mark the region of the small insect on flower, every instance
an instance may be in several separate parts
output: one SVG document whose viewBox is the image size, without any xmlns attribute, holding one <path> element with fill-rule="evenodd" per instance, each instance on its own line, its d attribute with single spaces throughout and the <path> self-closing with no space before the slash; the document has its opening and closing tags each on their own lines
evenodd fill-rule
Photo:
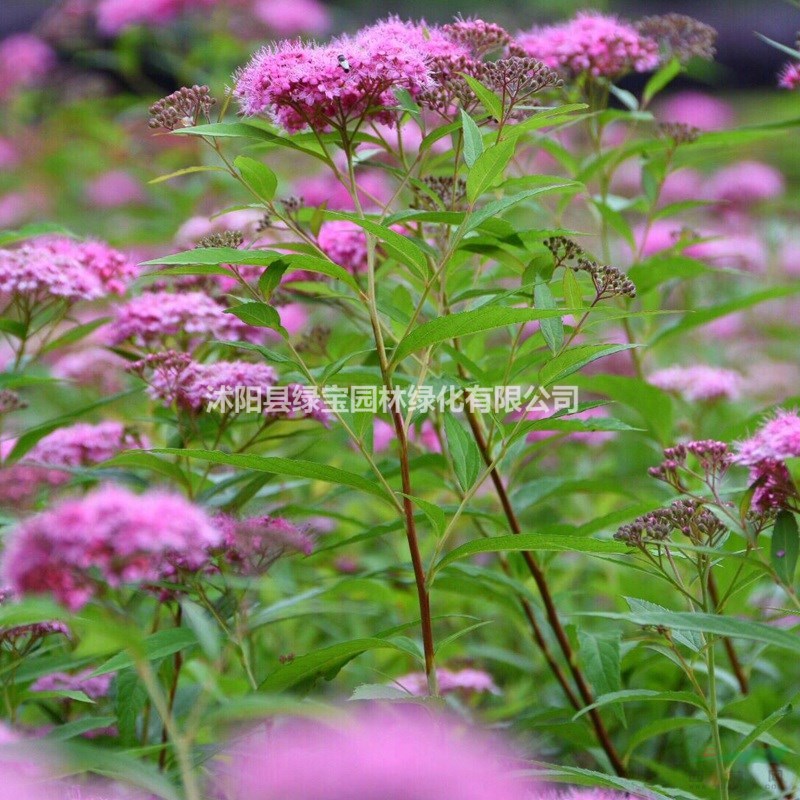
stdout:
<svg viewBox="0 0 800 800">
<path fill-rule="evenodd" d="M 339 54 L 337 57 L 338 63 L 345 73 L 350 73 L 351 69 L 349 62 L 344 54 Z"/>
</svg>

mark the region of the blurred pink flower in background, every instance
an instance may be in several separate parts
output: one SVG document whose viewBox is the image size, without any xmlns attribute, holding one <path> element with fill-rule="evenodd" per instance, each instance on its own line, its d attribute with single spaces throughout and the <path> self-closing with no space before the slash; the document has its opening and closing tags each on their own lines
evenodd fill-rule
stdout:
<svg viewBox="0 0 800 800">
<path fill-rule="evenodd" d="M 218 794 L 228 800 L 367 800 L 429 800 L 433 798 L 457 798 L 461 800 L 524 800 L 536 787 L 511 775 L 517 756 L 500 741 L 426 709 L 410 707 L 367 711 L 343 720 L 288 720 L 263 728 L 235 742 L 217 770 Z"/>
<path fill-rule="evenodd" d="M 243 209 L 213 216 L 196 215 L 186 220 L 179 228 L 174 237 L 175 245 L 183 249 L 191 249 L 204 237 L 230 230 L 240 230 L 245 234 L 245 238 L 250 238 L 255 235 L 256 228 L 263 217 L 263 213 L 256 210 Z"/>
<path fill-rule="evenodd" d="M 0 199 L 0 228 L 12 228 L 17 226 L 30 217 L 34 209 L 29 195 L 23 192 L 17 191 L 4 194 Z"/>
<path fill-rule="evenodd" d="M 373 422 L 373 451 L 376 453 L 382 453 L 389 449 L 396 437 L 395 430 L 392 424 L 376 416 Z"/>
<path fill-rule="evenodd" d="M 795 235 L 785 241 L 779 252 L 779 263 L 784 273 L 792 277 L 800 277 L 800 236 Z"/>
<path fill-rule="evenodd" d="M 112 170 L 99 175 L 88 183 L 85 188 L 85 196 L 88 203 L 98 208 L 115 208 L 146 201 L 146 195 L 141 182 L 129 173 L 123 170 Z"/>
<path fill-rule="evenodd" d="M 529 432 L 526 436 L 526 443 L 535 443 L 543 441 L 556 436 L 561 436 L 572 441 L 580 441 L 593 446 L 598 446 L 614 438 L 614 431 L 583 431 L 563 432 L 552 427 L 548 429 L 547 420 L 558 422 L 580 421 L 591 425 L 591 419 L 608 419 L 610 415 L 604 406 L 596 406 L 571 414 L 555 417 L 550 409 L 533 408 L 525 414 L 527 420 L 534 421 L 543 420 L 543 428 Z"/>
<path fill-rule="evenodd" d="M 649 383 L 665 391 L 675 393 L 688 402 L 714 402 L 722 400 L 737 400 L 741 395 L 744 381 L 739 373 L 728 369 L 707 365 L 696 364 L 688 367 L 674 366 L 655 371 L 647 379 Z"/>
<path fill-rule="evenodd" d="M 482 670 L 471 668 L 466 668 L 456 671 L 449 670 L 444 668 L 437 668 L 436 672 L 439 689 L 442 695 L 451 694 L 462 694 L 466 695 L 487 693 L 497 695 L 501 693 L 490 674 Z M 427 678 L 424 672 L 413 672 L 395 679 L 392 683 L 414 696 L 428 696 Z"/>
<path fill-rule="evenodd" d="M 0 41 L 0 100 L 8 99 L 16 89 L 32 87 L 41 83 L 56 65 L 56 56 L 51 47 L 35 35 L 27 33 L 19 33 L 8 37 Z"/>
<path fill-rule="evenodd" d="M 704 334 L 720 340 L 726 340 L 741 337 L 746 330 L 747 326 L 747 321 L 745 315 L 741 313 L 736 313 L 718 317 L 700 328 Z"/>
<path fill-rule="evenodd" d="M 703 199 L 703 190 L 704 178 L 701 173 L 691 168 L 682 168 L 668 174 L 663 182 L 659 198 L 659 202 L 664 205 L 686 201 Z"/>
<path fill-rule="evenodd" d="M 253 16 L 269 28 L 271 32 L 279 36 L 288 38 L 302 34 L 321 35 L 327 33 L 331 26 L 331 18 L 328 10 L 319 0 L 255 0 L 252 10 Z"/>
<path fill-rule="evenodd" d="M 773 199 L 782 195 L 785 190 L 785 181 L 781 172 L 770 164 L 754 161 L 740 161 L 718 171 L 710 178 L 705 189 L 705 196 L 717 202 L 746 207 L 753 203 Z"/>
<path fill-rule="evenodd" d="M 134 0 L 101 0 L 96 11 L 98 28 L 103 34 L 116 35 L 125 29 L 134 25 L 147 25 L 158 26 L 167 24 L 181 14 L 191 11 L 211 7 L 220 0 Z"/>
<path fill-rule="evenodd" d="M 7 170 L 12 169 L 18 165 L 20 161 L 20 153 L 15 143 L 10 138 L 0 137 L 0 170 Z"/>
<path fill-rule="evenodd" d="M 305 205 L 317 206 L 327 203 L 327 207 L 333 210 L 353 211 L 355 207 L 350 191 L 331 173 L 324 173 L 300 178 L 294 184 L 295 193 L 302 197 Z M 384 204 L 390 199 L 393 191 L 389 180 L 384 172 L 374 169 L 356 171 L 356 179 L 359 189 L 359 200 L 365 208 L 375 207 L 376 203 Z"/>
<path fill-rule="evenodd" d="M 699 129 L 703 131 L 718 131 L 731 127 L 735 120 L 735 114 L 732 106 L 725 101 L 702 92 L 694 91 L 683 91 L 668 98 L 659 104 L 655 111 L 657 119 L 662 122 L 675 123 L 682 123 Z"/>
<path fill-rule="evenodd" d="M 51 368 L 51 373 L 55 377 L 74 382 L 82 388 L 93 388 L 105 394 L 113 394 L 122 390 L 123 386 L 124 368 L 128 363 L 124 358 L 102 347 L 88 347 L 76 351 L 63 354 L 54 361 Z"/>
<path fill-rule="evenodd" d="M 712 236 L 707 241 L 697 242 L 686 247 L 684 251 L 686 255 L 706 262 L 712 266 L 744 270 L 755 273 L 762 273 L 766 271 L 768 260 L 767 248 L 761 238 L 755 234 L 745 232 L 739 233 L 729 233 L 723 230 L 718 232 L 705 232 L 703 236 Z"/>
</svg>

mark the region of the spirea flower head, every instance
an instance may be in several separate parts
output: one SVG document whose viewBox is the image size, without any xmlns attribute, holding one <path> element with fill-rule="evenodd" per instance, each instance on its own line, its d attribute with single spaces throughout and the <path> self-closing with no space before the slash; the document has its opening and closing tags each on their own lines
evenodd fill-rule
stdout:
<svg viewBox="0 0 800 800">
<path fill-rule="evenodd" d="M 61 297 L 72 301 L 97 299 L 110 293 L 122 294 L 136 274 L 135 264 L 121 252 L 100 241 L 79 241 L 64 237 L 42 237 L 12 249 L 0 249 L 0 293 L 9 296 L 23 296 L 40 302 L 50 297 Z"/>
<path fill-rule="evenodd" d="M 330 130 L 333 126 L 344 127 L 352 121 L 368 117 L 376 121 L 392 124 L 397 116 L 391 109 L 396 103 L 392 90 L 400 87 L 415 95 L 431 84 L 424 49 L 411 46 L 405 37 L 391 35 L 386 26 L 400 24 L 391 20 L 361 30 L 355 37 L 341 37 L 323 45 L 286 41 L 258 52 L 236 77 L 235 94 L 245 115 L 270 114 L 277 124 L 292 132 L 309 127 L 317 131 Z"/>
<path fill-rule="evenodd" d="M 155 399 L 161 400 L 167 405 L 175 404 L 194 411 L 200 411 L 219 401 L 222 395 L 232 396 L 237 392 L 245 394 L 249 391 L 257 391 L 262 400 L 276 380 L 275 370 L 270 365 L 240 361 L 221 361 L 205 364 L 193 361 L 184 354 L 170 352 L 150 355 L 129 368 L 144 377 L 149 383 L 148 393 Z"/>
<path fill-rule="evenodd" d="M 0 99 L 7 99 L 17 88 L 25 88 L 37 85 L 48 75 L 55 65 L 56 57 L 50 46 L 33 34 L 19 32 L 0 41 Z"/>
<path fill-rule="evenodd" d="M 103 34 L 116 35 L 127 28 L 136 25 L 162 26 L 169 23 L 178 16 L 189 11 L 208 8 L 214 5 L 219 0 L 138 0 L 132 3 L 127 0 L 101 0 L 96 11 L 98 28 Z"/>
<path fill-rule="evenodd" d="M 222 795 L 231 800 L 373 800 L 435 800 L 439 798 L 457 798 L 461 800 L 522 800 L 530 795 L 531 786 L 510 776 L 516 756 L 500 743 L 450 719 L 439 717 L 426 709 L 399 706 L 394 712 L 370 710 L 348 719 L 327 722 L 291 720 L 257 732 L 233 745 L 228 756 L 228 763 L 219 769 L 218 780 Z"/>
<path fill-rule="evenodd" d="M 752 466 L 765 459 L 783 461 L 787 459 L 800 456 L 800 417 L 796 411 L 790 411 L 783 409 L 778 411 L 774 417 L 763 424 L 752 437 L 737 443 L 737 460 L 744 465 Z"/>
<path fill-rule="evenodd" d="M 651 384 L 665 391 L 676 393 L 688 402 L 714 402 L 724 400 L 737 400 L 741 394 L 742 378 L 740 374 L 732 370 L 706 365 L 695 365 L 687 367 L 674 366 L 659 370 L 651 374 L 648 379 Z"/>
<path fill-rule="evenodd" d="M 208 550 L 222 544 L 222 535 L 203 511 L 181 496 L 161 491 L 150 491 L 140 496 L 117 486 L 109 485 L 97 489 L 79 499 L 69 499 L 23 521 L 9 534 L 2 562 L 2 575 L 18 595 L 50 593 L 61 603 L 73 610 L 81 608 L 95 595 L 103 581 L 113 587 L 129 584 L 150 584 L 172 579 L 182 570 L 195 571 L 208 564 Z"/>
<path fill-rule="evenodd" d="M 247 325 L 231 314 L 226 314 L 222 305 L 203 292 L 192 292 L 176 293 L 165 291 L 146 292 L 114 308 L 115 320 L 109 327 L 109 343 L 115 345 L 130 339 L 139 346 L 148 346 L 174 338 L 190 341 L 212 337 L 223 339 L 234 339 L 263 342 L 265 338 L 264 330 Z"/>
<path fill-rule="evenodd" d="M 785 89 L 792 90 L 800 88 L 800 61 L 787 63 L 782 69 L 778 77 L 778 87 Z"/>
<path fill-rule="evenodd" d="M 301 528 L 285 518 L 271 516 L 251 517 L 239 519 L 223 514 L 215 518 L 215 522 L 222 531 L 224 538 L 222 557 L 238 572 L 245 575 L 254 575 L 263 574 L 280 557 L 289 551 L 310 556 L 314 547 L 314 538 L 311 532 Z"/>
<path fill-rule="evenodd" d="M 543 62 L 549 67 L 562 70 L 570 75 L 588 74 L 595 77 L 617 77 L 630 71 L 644 72 L 656 68 L 659 62 L 658 45 L 652 40 L 641 35 L 634 26 L 616 17 L 583 10 L 570 20 L 562 23 L 538 28 L 516 35 L 515 44 L 527 55 Z"/>
<path fill-rule="evenodd" d="M 147 440 L 127 429 L 122 423 L 114 421 L 105 421 L 97 424 L 78 423 L 55 430 L 40 440 L 24 458 L 24 462 L 53 467 L 75 467 L 93 465 L 109 459 L 122 450 L 139 448 L 148 446 Z"/>
<path fill-rule="evenodd" d="M 321 250 L 335 263 L 357 273 L 364 272 L 368 265 L 367 239 L 364 230 L 354 222 L 346 220 L 333 220 L 322 223 L 318 236 L 318 243 Z"/>
</svg>

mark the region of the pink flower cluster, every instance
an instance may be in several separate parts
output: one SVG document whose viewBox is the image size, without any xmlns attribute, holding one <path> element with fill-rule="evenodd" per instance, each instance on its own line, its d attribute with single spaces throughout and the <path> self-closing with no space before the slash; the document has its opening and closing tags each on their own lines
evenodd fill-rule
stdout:
<svg viewBox="0 0 800 800">
<path fill-rule="evenodd" d="M 706 365 L 696 365 L 688 367 L 674 366 L 656 371 L 649 376 L 648 382 L 665 391 L 677 394 L 688 402 L 696 402 L 711 403 L 724 400 L 735 400 L 740 397 L 742 386 L 742 378 L 740 374 L 732 370 Z"/>
<path fill-rule="evenodd" d="M 61 355 L 53 364 L 51 370 L 52 375 L 63 380 L 73 382 L 83 388 L 93 387 L 103 394 L 112 394 L 121 390 L 123 385 L 122 378 L 122 369 L 127 363 L 122 357 L 111 351 L 100 347 L 91 346 Z"/>
<path fill-rule="evenodd" d="M 241 361 L 221 361 L 204 364 L 193 361 L 183 354 L 170 352 L 157 354 L 137 363 L 144 369 L 152 368 L 152 376 L 148 379 L 150 396 L 169 405 L 174 403 L 194 411 L 201 411 L 209 404 L 219 399 L 221 391 L 235 391 L 241 387 L 257 387 L 265 396 L 276 379 L 276 372 L 271 366 Z"/>
<path fill-rule="evenodd" d="M 450 719 L 438 717 L 428 709 L 405 707 L 392 712 L 371 710 L 349 719 L 329 721 L 292 720 L 257 731 L 233 745 L 217 772 L 218 793 L 230 800 L 341 800 L 376 798 L 383 800 L 428 800 L 432 798 L 457 798 L 461 800 L 522 800 L 539 788 L 511 776 L 516 755 L 503 744 Z"/>
<path fill-rule="evenodd" d="M 784 66 L 779 75 L 778 83 L 779 87 L 790 90 L 800 88 L 800 61 L 788 63 Z"/>
<path fill-rule="evenodd" d="M 83 692 L 86 696 L 95 701 L 108 695 L 114 675 L 110 673 L 98 676 L 93 676 L 94 669 L 90 667 L 73 674 L 62 672 L 57 672 L 46 675 L 36 680 L 30 687 L 30 691 L 37 692 L 55 692 L 64 691 Z"/>
<path fill-rule="evenodd" d="M 426 59 L 425 39 L 421 33 L 411 36 L 415 26 L 391 20 L 363 29 L 353 37 L 342 36 L 324 45 L 286 41 L 259 51 L 237 75 L 235 93 L 243 112 L 248 115 L 270 113 L 277 124 L 291 132 L 310 127 L 317 131 L 324 131 L 366 117 L 389 124 L 393 123 L 396 114 L 389 109 L 397 104 L 392 89 L 404 88 L 414 96 L 431 85 Z M 409 32 L 406 36 L 391 35 L 396 27 Z M 416 47 L 408 41 L 414 37 Z"/>
<path fill-rule="evenodd" d="M 206 338 L 233 339 L 262 343 L 267 337 L 264 330 L 247 325 L 231 314 L 226 314 L 222 305 L 202 291 L 176 293 L 165 291 L 145 292 L 114 308 L 115 319 L 108 331 L 110 344 L 117 345 L 129 339 L 139 346 L 148 347 L 171 338 L 176 338 L 190 342 Z"/>
<path fill-rule="evenodd" d="M 788 459 L 800 456 L 800 416 L 795 412 L 780 410 L 773 418 L 762 425 L 753 436 L 738 443 L 736 461 L 750 468 L 750 483 L 756 486 L 752 501 L 753 508 L 763 511 L 784 506 L 789 498 L 797 495 L 797 490 L 785 462 Z"/>
<path fill-rule="evenodd" d="M 69 468 L 87 467 L 108 460 L 122 450 L 147 447 L 146 441 L 126 429 L 120 422 L 105 421 L 98 424 L 80 423 L 57 429 L 40 440 L 19 462 L 0 468 L 0 505 L 14 506 L 29 502 L 43 486 L 59 486 L 69 482 L 70 478 Z M 17 441 L 12 439 L 0 443 L 0 454 L 4 459 L 10 454 Z"/>
<path fill-rule="evenodd" d="M 21 33 L 7 37 L 0 42 L 0 100 L 8 99 L 17 89 L 30 87 L 41 83 L 55 66 L 56 58 L 54 51 L 43 41 L 33 34 Z"/>
<path fill-rule="evenodd" d="M 441 694 L 461 694 L 466 695 L 487 693 L 499 696 L 500 692 L 491 675 L 482 670 L 466 668 L 457 671 L 453 671 L 442 668 L 436 671 L 438 684 Z M 427 696 L 428 692 L 426 675 L 422 672 L 414 672 L 395 679 L 394 684 L 415 696 Z"/>
<path fill-rule="evenodd" d="M 116 35 L 127 28 L 137 25 L 161 26 L 167 24 L 180 15 L 193 10 L 199 10 L 213 6 L 219 0 L 137 0 L 133 2 L 126 0 L 101 0 L 96 10 L 98 27 L 101 32 L 108 35 Z"/>
<path fill-rule="evenodd" d="M 80 242 L 66 237 L 43 237 L 15 248 L 0 250 L 0 294 L 13 298 L 21 296 L 37 301 L 52 297 L 62 297 L 72 301 L 97 299 L 111 293 L 122 294 L 136 275 L 136 266 L 127 256 L 104 243 L 95 241 Z"/>
<path fill-rule="evenodd" d="M 615 17 L 588 11 L 578 12 L 574 18 L 563 23 L 537 28 L 517 35 L 515 42 L 528 56 L 539 60 L 552 69 L 560 69 L 572 75 L 589 74 L 595 77 L 617 77 L 632 70 L 642 72 L 658 67 L 660 57 L 657 43 L 641 35 L 634 26 Z"/>
<path fill-rule="evenodd" d="M 737 449 L 739 462 L 748 466 L 752 466 L 765 459 L 782 460 L 800 456 L 800 417 L 797 412 L 779 410 L 774 417 L 762 425 L 753 436 L 739 443 Z"/>
<path fill-rule="evenodd" d="M 67 500 L 21 522 L 9 535 L 2 561 L 2 575 L 17 595 L 52 593 L 58 601 L 74 611 L 82 607 L 100 590 L 97 576 L 113 587 L 129 584 L 151 584 L 175 578 L 182 570 L 195 571 L 208 564 L 209 550 L 222 545 L 222 534 L 202 510 L 178 495 L 159 491 L 138 495 L 117 486 L 109 485 L 97 489 L 79 499 Z"/>
<path fill-rule="evenodd" d="M 285 518 L 267 516 L 239 519 L 224 514 L 216 517 L 215 522 L 222 532 L 224 539 L 222 554 L 225 561 L 233 566 L 242 575 L 259 575 L 267 571 L 271 564 L 288 551 L 311 555 L 314 547 L 314 539 L 311 533 L 298 527 Z"/>
<path fill-rule="evenodd" d="M 335 263 L 355 273 L 360 273 L 366 271 L 368 264 L 367 239 L 364 230 L 354 222 L 343 220 L 325 221 L 320 228 L 318 235 L 318 244 L 321 250 Z"/>
</svg>

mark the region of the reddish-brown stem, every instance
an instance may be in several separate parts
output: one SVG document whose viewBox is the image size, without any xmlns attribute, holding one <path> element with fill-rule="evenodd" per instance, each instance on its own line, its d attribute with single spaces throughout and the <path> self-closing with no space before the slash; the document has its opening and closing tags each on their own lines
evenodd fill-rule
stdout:
<svg viewBox="0 0 800 800">
<path fill-rule="evenodd" d="M 539 591 L 549 624 L 554 634 L 585 707 L 595 702 L 592 692 L 584 676 L 577 663 L 577 658 L 559 616 L 543 570 L 531 552 L 522 551 L 522 556 Z M 510 528 L 513 534 L 520 535 L 522 530 L 500 476 L 490 454 L 478 420 L 473 412 L 465 405 L 466 416 L 484 462 L 490 470 L 490 477 L 494 486 Z M 606 754 L 615 772 L 620 776 L 624 776 L 627 771 L 613 744 L 597 709 L 591 709 L 588 714 L 599 743 Z"/>
<path fill-rule="evenodd" d="M 408 443 L 402 417 L 398 409 L 394 406 L 391 412 L 400 452 L 401 481 L 403 494 L 403 506 L 407 539 L 417 590 L 420 613 L 426 674 L 431 694 L 437 694 L 437 685 L 434 661 L 434 646 L 429 593 L 426 587 L 426 578 L 421 556 L 414 517 L 414 511 L 408 454 Z"/>
</svg>

